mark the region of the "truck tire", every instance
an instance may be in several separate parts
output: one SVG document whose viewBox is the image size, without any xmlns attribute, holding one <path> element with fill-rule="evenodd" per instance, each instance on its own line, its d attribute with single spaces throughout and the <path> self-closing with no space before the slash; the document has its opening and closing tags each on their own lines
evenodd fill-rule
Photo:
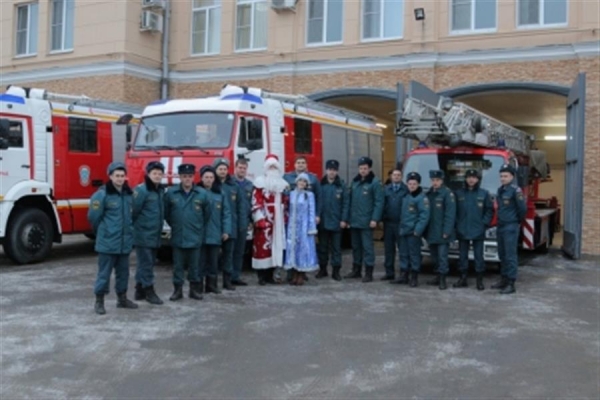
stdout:
<svg viewBox="0 0 600 400">
<path fill-rule="evenodd" d="M 4 244 L 4 248 L 7 256 L 17 264 L 27 264 L 42 261 L 48 256 L 52 246 L 54 234 L 52 224 L 46 213 L 38 209 L 22 209 L 15 214 L 10 220 L 9 227 L 9 231 Z"/>
</svg>

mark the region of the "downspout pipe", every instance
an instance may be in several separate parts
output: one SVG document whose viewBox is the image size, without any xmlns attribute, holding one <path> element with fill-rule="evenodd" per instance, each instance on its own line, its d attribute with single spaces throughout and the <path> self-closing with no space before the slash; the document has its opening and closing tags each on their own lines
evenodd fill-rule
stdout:
<svg viewBox="0 0 600 400">
<path fill-rule="evenodd" d="M 161 99 L 165 101 L 168 97 L 169 79 L 169 50 L 170 28 L 171 6 L 171 0 L 165 0 L 164 24 L 163 28 L 162 45 L 162 63 L 161 86 Z"/>
</svg>

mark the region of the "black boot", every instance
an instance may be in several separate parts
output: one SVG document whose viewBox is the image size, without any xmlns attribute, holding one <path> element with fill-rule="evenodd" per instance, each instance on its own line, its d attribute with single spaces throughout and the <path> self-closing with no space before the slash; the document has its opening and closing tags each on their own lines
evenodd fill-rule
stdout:
<svg viewBox="0 0 600 400">
<path fill-rule="evenodd" d="M 432 286 L 439 286 L 440 282 L 440 278 L 439 274 L 432 279 L 427 281 L 426 284 Z"/>
<path fill-rule="evenodd" d="M 223 276 L 223 289 L 226 290 L 233 291 L 236 289 L 234 285 L 232 283 L 229 274 L 224 273 Z"/>
<path fill-rule="evenodd" d="M 134 296 L 135 300 L 145 300 L 146 298 L 146 293 L 141 283 L 137 283 L 135 287 L 135 292 Z"/>
<path fill-rule="evenodd" d="M 502 290 L 505 289 L 508 284 L 508 279 L 504 276 L 502 276 L 500 280 L 491 286 L 492 289 L 498 289 Z"/>
<path fill-rule="evenodd" d="M 183 297 L 183 292 L 182 285 L 178 284 L 175 284 L 174 287 L 174 291 L 172 295 L 170 296 L 169 300 L 172 301 L 177 301 L 182 299 Z"/>
<path fill-rule="evenodd" d="M 156 305 L 161 305 L 164 303 L 163 302 L 158 296 L 155 292 L 153 285 L 144 289 L 144 298 L 148 303 Z"/>
<path fill-rule="evenodd" d="M 387 271 L 386 274 L 382 277 L 379 279 L 382 281 L 393 281 L 395 280 L 395 276 L 392 272 L 392 274 L 387 274 Z"/>
<path fill-rule="evenodd" d="M 102 315 L 106 314 L 106 311 L 104 305 L 104 295 L 96 295 L 96 300 L 95 304 L 94 309 L 97 314 Z"/>
<path fill-rule="evenodd" d="M 189 298 L 197 300 L 202 300 L 203 298 L 201 289 L 202 283 L 198 282 L 190 282 L 189 285 Z"/>
<path fill-rule="evenodd" d="M 236 286 L 247 286 L 248 284 L 244 281 L 240 279 L 234 279 L 236 280 L 231 280 L 231 283 Z"/>
<path fill-rule="evenodd" d="M 372 282 L 373 280 L 373 273 L 374 267 L 370 266 L 366 266 L 368 267 L 365 267 L 365 275 L 361 282 L 365 283 Z"/>
<path fill-rule="evenodd" d="M 453 287 L 456 288 L 464 288 L 468 287 L 468 283 L 467 274 L 461 274 L 461 275 L 458 281 L 453 284 Z"/>
<path fill-rule="evenodd" d="M 265 280 L 267 284 L 276 284 L 276 282 L 274 278 L 275 268 L 270 268 L 266 270 L 265 271 Z"/>
<path fill-rule="evenodd" d="M 440 275 L 439 281 L 440 281 L 439 285 L 439 289 L 441 290 L 445 290 L 447 289 L 446 276 L 447 275 Z"/>
<path fill-rule="evenodd" d="M 257 271 L 258 283 L 260 286 L 264 286 L 266 285 L 265 274 L 265 270 L 259 269 Z"/>
<path fill-rule="evenodd" d="M 511 294 L 516 292 L 515 284 L 515 280 L 510 279 L 507 281 L 507 285 L 500 291 L 500 294 Z"/>
<path fill-rule="evenodd" d="M 335 266 L 333 267 L 332 268 L 332 279 L 337 281 L 341 281 L 342 279 L 340 272 L 341 267 L 339 266 Z"/>
<path fill-rule="evenodd" d="M 317 273 L 315 277 L 316 279 L 320 279 L 326 277 L 328 277 L 327 265 L 321 265 L 318 273 Z"/>
<path fill-rule="evenodd" d="M 362 267 L 361 265 L 353 264 L 352 271 L 343 278 L 350 279 L 358 279 L 362 277 L 361 271 Z"/>
<path fill-rule="evenodd" d="M 126 296 L 126 292 L 122 292 L 124 293 L 118 293 L 117 296 L 117 308 L 135 309 L 139 308 L 137 304 L 129 300 Z"/>
<path fill-rule="evenodd" d="M 481 291 L 485 289 L 485 287 L 483 281 L 483 273 L 478 273 L 477 276 L 476 280 L 476 284 L 477 290 Z"/>
<path fill-rule="evenodd" d="M 409 282 L 409 271 L 407 270 L 405 271 L 401 271 L 401 276 L 397 279 L 389 282 L 392 284 L 408 284 Z"/>
<path fill-rule="evenodd" d="M 414 271 L 411 271 L 410 274 L 409 286 L 413 288 L 418 286 L 418 272 Z"/>
<path fill-rule="evenodd" d="M 291 269 L 286 271 L 286 282 L 290 284 L 293 284 L 295 277 L 294 270 Z M 271 282 L 266 282 L 269 283 Z"/>
<path fill-rule="evenodd" d="M 208 293 L 221 294 L 221 292 L 218 287 L 218 278 L 215 276 L 211 277 L 207 277 L 206 280 L 206 284 L 205 291 L 208 295 Z"/>
</svg>

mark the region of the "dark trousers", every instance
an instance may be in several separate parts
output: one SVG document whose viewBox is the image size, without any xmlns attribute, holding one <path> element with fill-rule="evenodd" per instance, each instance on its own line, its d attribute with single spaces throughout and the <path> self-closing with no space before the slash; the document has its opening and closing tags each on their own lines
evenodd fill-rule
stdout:
<svg viewBox="0 0 600 400">
<path fill-rule="evenodd" d="M 400 236 L 400 268 L 402 272 L 409 270 L 416 272 L 420 272 L 422 259 L 421 250 L 421 245 L 422 241 L 420 236 L 417 236 L 413 235 L 406 235 Z"/>
<path fill-rule="evenodd" d="M 431 258 L 434 264 L 434 271 L 441 275 L 447 275 L 449 271 L 448 252 L 449 248 L 449 244 L 429 244 Z"/>
<path fill-rule="evenodd" d="M 328 265 L 330 259 L 331 261 L 331 267 L 341 267 L 341 231 L 334 231 L 323 229 L 318 230 L 318 249 L 317 247 L 319 261 L 319 265 L 324 267 Z M 331 253 L 331 258 L 329 257 Z"/>
<path fill-rule="evenodd" d="M 136 251 L 137 266 L 136 270 L 135 279 L 137 284 L 141 284 L 142 288 L 146 288 L 154 285 L 154 269 L 157 253 L 157 249 L 146 247 L 136 247 L 135 251 Z"/>
<path fill-rule="evenodd" d="M 520 224 L 516 223 L 510 223 L 512 224 L 498 225 L 497 230 L 498 249 L 501 266 L 501 275 L 509 279 L 517 280 L 518 264 L 518 243 L 520 227 Z"/>
<path fill-rule="evenodd" d="M 200 280 L 208 277 L 215 278 L 217 277 L 218 271 L 219 254 L 220 252 L 221 246 L 217 245 L 202 245 L 202 259 L 199 264 L 200 266 Z"/>
<path fill-rule="evenodd" d="M 475 270 L 477 273 L 481 273 L 485 272 L 485 264 L 483 254 L 484 244 L 484 240 L 459 240 L 459 270 L 461 274 L 467 274 L 468 272 L 469 261 L 468 254 L 470 244 L 472 241 L 475 263 Z"/>
<path fill-rule="evenodd" d="M 228 240 L 224 242 L 221 246 L 221 250 L 218 261 L 218 267 L 219 271 L 228 275 L 231 275 L 233 270 L 233 262 L 235 245 L 236 239 L 229 238 Z"/>
<path fill-rule="evenodd" d="M 245 263 L 245 255 L 248 247 L 248 243 L 252 243 L 246 240 L 246 236 L 245 233 L 240 235 L 235 241 L 233 255 L 232 280 L 239 280 Z"/>
<path fill-rule="evenodd" d="M 115 290 L 117 294 L 126 293 L 128 288 L 129 270 L 129 254 L 112 254 L 98 253 L 98 271 L 94 288 L 94 293 L 97 295 L 107 295 L 109 292 L 110 281 L 112 270 L 115 269 Z"/>
<path fill-rule="evenodd" d="M 185 281 L 184 271 L 187 266 L 188 272 L 188 281 L 191 283 L 196 283 L 200 281 L 199 272 L 199 264 L 201 256 L 201 252 L 200 248 L 183 248 L 173 247 L 173 283 L 176 285 L 183 285 Z"/>
<path fill-rule="evenodd" d="M 395 265 L 396 253 L 400 254 L 400 243 L 399 224 L 392 222 L 384 222 L 384 245 L 385 253 L 384 264 L 386 276 L 395 276 Z M 406 267 L 402 268 L 402 263 L 399 268 L 404 271 Z"/>
<path fill-rule="evenodd" d="M 367 267 L 373 267 L 375 263 L 374 243 L 373 234 L 373 230 L 369 228 L 365 229 L 359 229 L 351 228 L 351 242 L 352 248 L 353 264 L 362 266 L 363 264 Z"/>
</svg>

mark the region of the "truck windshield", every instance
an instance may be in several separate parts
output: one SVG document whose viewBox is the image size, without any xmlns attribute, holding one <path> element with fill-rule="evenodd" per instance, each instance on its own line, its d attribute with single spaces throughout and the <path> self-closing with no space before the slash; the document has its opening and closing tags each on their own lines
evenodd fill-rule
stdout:
<svg viewBox="0 0 600 400">
<path fill-rule="evenodd" d="M 414 171 L 419 173 L 422 178 L 422 186 L 425 191 L 430 187 L 429 171 L 441 169 L 445 172 L 445 183 L 450 189 L 455 190 L 461 188 L 465 180 L 465 172 L 469 169 L 477 169 L 482 174 L 481 187 L 495 194 L 500 185 L 499 172 L 500 168 L 505 162 L 504 157 L 497 155 L 459 154 L 441 153 L 437 154 L 434 153 L 430 154 L 414 154 L 409 157 L 403 169 L 404 179 L 406 179 L 407 174 Z"/>
<path fill-rule="evenodd" d="M 143 117 L 137 133 L 133 150 L 140 150 L 156 148 L 163 149 L 193 148 L 206 149 L 221 149 L 229 147 L 235 118 L 233 113 L 211 112 L 175 113 Z"/>
</svg>

